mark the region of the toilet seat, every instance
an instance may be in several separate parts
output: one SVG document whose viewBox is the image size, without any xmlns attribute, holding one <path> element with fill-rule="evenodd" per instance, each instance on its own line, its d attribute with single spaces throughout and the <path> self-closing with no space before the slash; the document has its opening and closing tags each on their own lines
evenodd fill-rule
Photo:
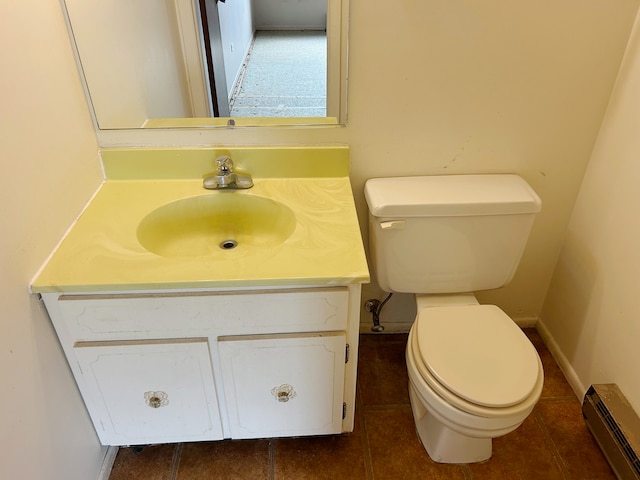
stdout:
<svg viewBox="0 0 640 480">
<path fill-rule="evenodd" d="M 481 416 L 508 415 L 527 407 L 529 403 L 535 403 L 542 387 L 543 377 L 541 362 L 534 347 L 513 320 L 494 305 L 458 305 L 422 308 L 418 314 L 411 336 L 415 363 L 425 381 L 433 390 L 452 404 L 464 411 Z"/>
</svg>

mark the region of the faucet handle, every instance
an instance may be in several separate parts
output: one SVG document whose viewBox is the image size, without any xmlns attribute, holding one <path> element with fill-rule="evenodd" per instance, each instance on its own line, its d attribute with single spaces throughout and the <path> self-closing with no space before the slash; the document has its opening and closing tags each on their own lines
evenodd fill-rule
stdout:
<svg viewBox="0 0 640 480">
<path fill-rule="evenodd" d="M 226 156 L 221 156 L 216 159 L 216 161 L 218 172 L 224 174 L 233 172 L 233 162 L 230 157 L 225 155 Z"/>
</svg>

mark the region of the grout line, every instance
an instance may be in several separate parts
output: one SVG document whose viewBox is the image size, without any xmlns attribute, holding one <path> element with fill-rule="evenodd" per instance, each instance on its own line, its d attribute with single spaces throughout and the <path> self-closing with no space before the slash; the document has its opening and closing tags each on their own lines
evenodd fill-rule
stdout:
<svg viewBox="0 0 640 480">
<path fill-rule="evenodd" d="M 365 473 L 367 480 L 374 480 L 375 478 L 373 470 L 373 466 L 368 435 L 366 431 L 366 428 L 363 424 L 363 432 L 361 440 L 363 450 Z M 363 418 L 362 422 L 364 425 L 365 421 Z"/>
<path fill-rule="evenodd" d="M 545 423 L 535 407 L 531 414 L 534 418 L 538 426 L 541 430 L 546 445 L 549 446 L 551 452 L 554 460 L 558 466 L 562 475 L 564 479 L 569 480 L 571 477 L 567 470 L 565 463 L 556 445 L 551 436 Z"/>
<path fill-rule="evenodd" d="M 274 439 L 270 439 L 269 442 L 269 480 L 275 480 L 275 445 L 276 441 Z"/>
<path fill-rule="evenodd" d="M 470 467 L 468 464 L 460 464 L 465 480 L 474 480 L 474 477 Z"/>
<path fill-rule="evenodd" d="M 180 461 L 183 448 L 183 443 L 178 443 L 175 448 L 172 459 L 171 469 L 169 477 L 170 480 L 176 480 L 177 478 L 179 466 Z"/>
<path fill-rule="evenodd" d="M 570 395 L 568 396 L 559 396 L 545 397 L 541 397 L 538 402 L 539 403 L 561 403 L 576 402 L 580 402 L 580 400 L 575 397 L 576 396 Z"/>
<path fill-rule="evenodd" d="M 363 449 L 363 456 L 365 471 L 365 473 L 367 480 L 374 480 L 374 476 L 372 458 L 369 441 L 369 436 L 367 430 L 365 416 L 364 414 L 365 410 L 358 395 L 356 397 L 356 423 L 362 428 L 362 432 L 360 432 L 362 449 Z"/>
</svg>

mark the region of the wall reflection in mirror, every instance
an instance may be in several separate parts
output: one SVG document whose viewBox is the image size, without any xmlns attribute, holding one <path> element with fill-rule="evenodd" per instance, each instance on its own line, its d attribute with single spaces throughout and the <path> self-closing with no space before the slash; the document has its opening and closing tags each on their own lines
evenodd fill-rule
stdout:
<svg viewBox="0 0 640 480">
<path fill-rule="evenodd" d="M 283 125 L 344 123 L 346 115 L 346 66 L 348 0 L 211 0 L 63 0 L 86 88 L 98 126 L 101 130 L 143 128 L 206 127 L 234 125 Z"/>
</svg>

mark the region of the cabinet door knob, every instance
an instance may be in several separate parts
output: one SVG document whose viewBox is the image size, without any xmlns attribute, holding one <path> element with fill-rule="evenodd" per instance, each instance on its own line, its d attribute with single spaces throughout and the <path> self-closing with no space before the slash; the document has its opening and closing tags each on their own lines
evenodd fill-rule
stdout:
<svg viewBox="0 0 640 480">
<path fill-rule="evenodd" d="M 271 394 L 274 396 L 277 401 L 282 402 L 287 402 L 291 399 L 295 397 L 297 394 L 291 385 L 287 384 L 284 384 L 279 386 L 275 387 L 271 390 Z"/>
<path fill-rule="evenodd" d="M 161 391 L 149 391 L 144 393 L 145 402 L 149 406 L 153 408 L 158 408 L 166 405 L 169 403 L 168 396 L 165 392 Z"/>
</svg>

